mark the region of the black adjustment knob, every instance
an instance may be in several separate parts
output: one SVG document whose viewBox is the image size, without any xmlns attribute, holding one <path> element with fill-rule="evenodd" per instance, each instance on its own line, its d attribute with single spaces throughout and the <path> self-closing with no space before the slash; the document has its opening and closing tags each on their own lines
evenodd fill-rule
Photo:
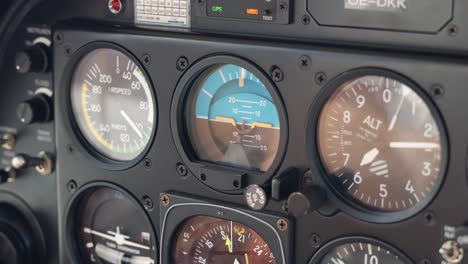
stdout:
<svg viewBox="0 0 468 264">
<path fill-rule="evenodd" d="M 18 52 L 15 58 L 15 67 L 16 71 L 23 74 L 28 73 L 43 73 L 49 71 L 49 58 L 48 47 L 45 45 L 40 43 L 34 45 L 26 50 Z"/>
<path fill-rule="evenodd" d="M 326 195 L 325 191 L 321 188 L 317 186 L 311 186 L 299 192 L 292 193 L 289 197 L 287 202 L 288 208 L 288 213 L 293 216 L 297 217 L 301 217 L 306 215 L 315 210 L 323 206 L 326 200 Z"/>
<path fill-rule="evenodd" d="M 16 110 L 18 118 L 22 123 L 27 124 L 40 123 L 44 123 L 52 120 L 53 116 L 52 102 L 51 98 L 43 94 L 39 94 L 26 101 L 19 103 Z"/>
<path fill-rule="evenodd" d="M 11 183 L 15 181 L 16 179 L 16 170 L 10 167 L 4 169 L 0 169 L 0 184 L 9 183 Z"/>
</svg>

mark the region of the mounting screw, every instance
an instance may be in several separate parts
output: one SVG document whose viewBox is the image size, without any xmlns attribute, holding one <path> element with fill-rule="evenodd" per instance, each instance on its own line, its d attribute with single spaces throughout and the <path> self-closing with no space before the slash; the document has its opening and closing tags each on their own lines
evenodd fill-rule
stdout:
<svg viewBox="0 0 468 264">
<path fill-rule="evenodd" d="M 420 264 L 431 264 L 431 261 L 429 259 L 425 258 L 421 260 L 417 263 Z"/>
<path fill-rule="evenodd" d="M 54 36 L 54 39 L 56 43 L 57 44 L 61 45 L 63 43 L 64 39 L 64 37 L 62 33 L 58 32 L 56 32 Z"/>
<path fill-rule="evenodd" d="M 152 163 L 151 159 L 147 158 L 145 159 L 144 159 L 143 163 L 145 168 L 150 169 L 152 167 Z"/>
<path fill-rule="evenodd" d="M 311 22 L 311 18 L 307 15 L 303 15 L 301 20 L 303 25 L 309 25 Z"/>
<path fill-rule="evenodd" d="M 288 4 L 284 1 L 282 2 L 281 2 L 279 6 L 281 11 L 284 12 L 288 11 Z"/>
<path fill-rule="evenodd" d="M 424 213 L 423 216 L 425 224 L 430 226 L 434 224 L 435 222 L 435 216 L 433 212 L 429 211 L 428 211 Z"/>
<path fill-rule="evenodd" d="M 204 173 L 203 172 L 200 176 L 200 177 L 202 181 L 206 181 L 207 179 L 207 175 Z"/>
<path fill-rule="evenodd" d="M 154 203 L 150 197 L 148 196 L 143 196 L 142 200 L 144 207 L 147 211 L 150 211 L 154 209 Z"/>
<path fill-rule="evenodd" d="M 459 29 L 457 25 L 451 25 L 448 28 L 448 30 L 449 36 L 455 37 L 454 36 L 458 35 Z"/>
<path fill-rule="evenodd" d="M 170 201 L 170 200 L 169 196 L 164 194 L 164 195 L 161 196 L 160 201 L 162 206 L 167 207 L 169 205 Z"/>
<path fill-rule="evenodd" d="M 197 0 L 198 4 L 200 5 L 204 5 L 205 1 L 203 0 Z"/>
<path fill-rule="evenodd" d="M 430 90 L 431 95 L 436 99 L 442 98 L 445 92 L 443 87 L 441 85 L 437 84 L 435 85 L 433 85 Z"/>
<path fill-rule="evenodd" d="M 284 74 L 282 70 L 277 66 L 272 66 L 270 70 L 270 74 L 272 78 L 275 82 L 279 82 L 283 81 L 284 77 Z"/>
<path fill-rule="evenodd" d="M 310 241 L 311 245 L 315 248 L 319 247 L 321 243 L 321 239 L 319 235 L 317 234 L 312 234 L 310 238 Z"/>
<path fill-rule="evenodd" d="M 184 164 L 180 163 L 178 163 L 176 168 L 179 175 L 183 177 L 187 176 L 188 174 L 188 170 L 186 166 Z"/>
<path fill-rule="evenodd" d="M 327 76 L 324 72 L 320 72 L 316 74 L 315 79 L 316 84 L 321 86 L 322 85 L 327 81 Z"/>
<path fill-rule="evenodd" d="M 303 180 L 303 184 L 304 186 L 308 186 L 312 184 L 313 182 L 313 181 L 312 177 L 311 177 L 307 175 L 305 176 L 304 176 Z"/>
<path fill-rule="evenodd" d="M 144 65 L 148 65 L 147 66 L 151 64 L 151 56 L 148 54 L 144 54 L 142 58 L 144 63 L 146 64 Z"/>
<path fill-rule="evenodd" d="M 279 219 L 277 222 L 277 228 L 281 231 L 286 231 L 288 228 L 288 222 L 284 219 Z"/>
<path fill-rule="evenodd" d="M 188 68 L 189 64 L 189 62 L 187 58 L 183 56 L 179 58 L 178 58 L 176 66 L 179 71 L 184 71 Z"/>
<path fill-rule="evenodd" d="M 69 144 L 68 146 L 67 144 L 67 149 L 69 153 L 73 153 L 74 152 L 74 148 L 73 145 Z"/>
<path fill-rule="evenodd" d="M 67 185 L 67 190 L 72 194 L 76 192 L 77 188 L 77 183 L 73 180 L 72 180 L 68 182 Z"/>
<path fill-rule="evenodd" d="M 72 54 L 72 50 L 71 46 L 65 46 L 64 49 L 66 55 L 69 56 Z"/>
<path fill-rule="evenodd" d="M 308 70 L 310 69 L 312 65 L 310 57 L 307 56 L 307 55 L 303 55 L 299 58 L 298 63 L 298 65 L 300 70 Z"/>
</svg>

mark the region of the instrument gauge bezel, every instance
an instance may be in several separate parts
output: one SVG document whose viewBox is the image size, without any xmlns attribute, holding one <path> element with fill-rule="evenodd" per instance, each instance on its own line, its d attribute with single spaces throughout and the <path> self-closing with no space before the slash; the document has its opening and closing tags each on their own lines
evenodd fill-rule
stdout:
<svg viewBox="0 0 468 264">
<path fill-rule="evenodd" d="M 185 221 L 195 216 L 206 216 L 237 222 L 247 226 L 257 232 L 268 244 L 271 250 L 275 255 L 278 264 L 283 264 L 292 263 L 291 249 L 293 251 L 292 242 L 292 236 L 294 233 L 294 222 L 290 219 L 275 215 L 243 210 L 224 204 L 207 202 L 194 198 L 185 197 L 178 194 L 160 194 L 169 197 L 170 204 L 165 207 L 161 205 L 160 212 L 161 219 L 160 224 L 161 235 L 160 240 L 160 263 L 171 263 L 173 255 L 173 251 L 176 243 L 175 238 Z M 287 222 L 287 229 L 284 231 L 278 230 L 277 223 L 281 219 Z"/>
<path fill-rule="evenodd" d="M 154 241 L 156 249 L 154 259 L 158 260 L 160 254 L 158 244 L 159 241 L 153 221 L 148 213 L 142 205 L 137 201 L 140 201 L 128 191 L 121 187 L 113 183 L 103 182 L 93 182 L 85 185 L 76 191 L 69 201 L 65 211 L 65 219 L 63 229 L 66 238 L 65 251 L 68 253 L 69 259 L 72 263 L 77 264 L 82 263 L 78 246 L 75 240 L 76 223 L 78 218 L 76 215 L 78 208 L 78 206 L 87 193 L 100 188 L 107 188 L 118 192 L 122 195 L 144 214 L 151 226 L 152 235 L 155 237 Z"/>
<path fill-rule="evenodd" d="M 413 264 L 414 262 L 399 249 L 387 243 L 382 241 L 375 238 L 362 236 L 347 236 L 345 237 L 338 238 L 326 243 L 318 250 L 316 252 L 311 259 L 308 264 L 320 264 L 324 257 L 337 247 L 347 244 L 352 243 L 369 243 L 376 246 L 380 246 L 388 250 L 394 254 L 406 264 Z"/>
<path fill-rule="evenodd" d="M 199 59 L 186 71 L 178 82 L 172 101 L 171 112 L 171 124 L 172 134 L 177 150 L 183 161 L 190 171 L 198 180 L 211 188 L 221 192 L 232 194 L 240 194 L 244 188 L 252 184 L 264 185 L 268 180 L 272 178 L 279 169 L 285 156 L 289 137 L 287 113 L 283 101 L 275 84 L 262 69 L 255 64 L 243 58 L 229 55 L 211 55 Z M 278 151 L 272 164 L 266 172 L 262 172 L 200 160 L 196 157 L 187 132 L 184 112 L 188 103 L 189 96 L 192 86 L 204 72 L 214 66 L 222 65 L 225 64 L 231 64 L 245 68 L 256 76 L 263 83 L 270 93 L 277 108 L 280 122 L 281 132 Z M 240 183 L 237 187 L 235 183 Z M 217 179 L 214 175 L 218 175 Z"/>
<path fill-rule="evenodd" d="M 90 161 L 107 170 L 120 171 L 130 169 L 139 163 L 148 153 L 154 143 L 158 131 L 159 119 L 158 99 L 153 81 L 145 68 L 138 58 L 126 49 L 114 43 L 98 41 L 86 44 L 75 51 L 71 56 L 65 68 L 61 87 L 65 87 L 66 100 L 60 100 L 61 105 L 61 109 L 66 109 L 64 114 L 67 121 L 64 126 L 72 136 L 75 142 L 71 146 L 78 149 L 81 154 Z M 81 131 L 72 108 L 72 84 L 75 71 L 82 60 L 89 54 L 98 49 L 108 49 L 118 51 L 126 56 L 137 65 L 148 82 L 154 106 L 154 121 L 153 130 L 150 139 L 144 149 L 135 159 L 127 161 L 119 161 L 109 158 L 102 154 L 91 145 Z"/>
<path fill-rule="evenodd" d="M 328 206 L 328 212 L 332 207 L 336 210 L 341 211 L 363 221 L 374 223 L 394 223 L 402 221 L 415 216 L 429 206 L 438 195 L 443 186 L 447 173 L 449 158 L 449 141 L 445 124 L 434 100 L 428 95 L 428 91 L 410 79 L 390 69 L 368 67 L 349 70 L 338 75 L 326 84 L 322 90 L 317 96 L 309 109 L 306 127 L 306 152 L 308 156 L 309 164 L 311 171 L 315 176 L 314 180 L 326 189 L 329 197 Z M 378 211 L 367 208 L 350 199 L 350 197 L 340 191 L 328 175 L 321 158 L 320 150 L 318 146 L 318 131 L 320 118 L 323 108 L 333 93 L 344 83 L 351 80 L 371 75 L 383 76 L 394 79 L 408 86 L 418 95 L 422 98 L 427 105 L 439 129 L 441 146 L 441 168 L 434 192 L 432 197 L 406 210 L 390 212 Z"/>
</svg>

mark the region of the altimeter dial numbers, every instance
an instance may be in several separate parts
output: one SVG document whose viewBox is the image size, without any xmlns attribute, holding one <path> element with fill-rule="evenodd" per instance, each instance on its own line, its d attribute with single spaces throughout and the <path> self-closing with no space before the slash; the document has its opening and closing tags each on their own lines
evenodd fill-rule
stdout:
<svg viewBox="0 0 468 264">
<path fill-rule="evenodd" d="M 325 105 L 320 116 L 318 131 L 318 140 L 321 159 L 330 178 L 338 190 L 358 203 L 370 209 L 390 212 L 405 211 L 428 202 L 435 194 L 443 176 L 444 145 L 438 120 L 428 101 L 423 98 L 415 89 L 406 83 L 383 75 L 367 75 L 341 83 Z"/>
</svg>

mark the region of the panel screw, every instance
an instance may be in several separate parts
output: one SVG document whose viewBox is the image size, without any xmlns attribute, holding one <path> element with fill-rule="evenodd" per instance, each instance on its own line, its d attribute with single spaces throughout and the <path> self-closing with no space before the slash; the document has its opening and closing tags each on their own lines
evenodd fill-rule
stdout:
<svg viewBox="0 0 468 264">
<path fill-rule="evenodd" d="M 183 57 L 181 57 L 177 60 L 177 64 L 176 66 L 179 71 L 184 71 L 188 68 L 189 64 L 189 62 L 187 58 L 182 56 Z"/>
<path fill-rule="evenodd" d="M 272 68 L 270 70 L 270 74 L 272 78 L 275 82 L 279 82 L 283 81 L 284 77 L 284 74 L 282 70 L 277 66 L 272 66 Z"/>
<path fill-rule="evenodd" d="M 177 163 L 177 168 L 176 168 L 179 175 L 183 177 L 187 176 L 188 172 L 187 168 L 184 164 L 180 163 L 178 165 Z"/>
<path fill-rule="evenodd" d="M 327 80 L 327 76 L 324 72 L 320 72 L 316 74 L 315 79 L 316 84 L 321 85 L 323 85 Z"/>
<path fill-rule="evenodd" d="M 151 159 L 147 158 L 145 160 L 144 158 L 143 164 L 144 162 L 144 167 L 148 169 L 150 169 L 152 167 L 152 163 Z"/>
<path fill-rule="evenodd" d="M 313 183 L 313 179 L 309 176 L 304 176 L 303 181 L 303 185 L 308 186 L 312 184 Z"/>
<path fill-rule="evenodd" d="M 425 259 L 420 260 L 418 263 L 419 264 L 431 264 L 431 261 L 430 260 L 425 258 Z"/>
<path fill-rule="evenodd" d="M 72 194 L 76 192 L 77 188 L 77 183 L 73 180 L 72 180 L 68 182 L 67 185 L 67 190 Z"/>
<path fill-rule="evenodd" d="M 425 212 L 423 216 L 424 218 L 425 224 L 430 226 L 434 224 L 435 222 L 435 216 L 433 212 L 429 211 L 427 212 Z"/>
<path fill-rule="evenodd" d="M 71 46 L 65 46 L 64 49 L 66 55 L 69 56 L 72 54 L 72 50 Z"/>
<path fill-rule="evenodd" d="M 58 32 L 56 32 L 54 38 L 55 42 L 60 45 L 63 43 L 64 39 L 64 37 L 62 33 Z"/>
<path fill-rule="evenodd" d="M 284 2 L 281 2 L 279 6 L 281 11 L 284 12 L 286 12 L 288 9 L 288 5 L 287 3 L 283 1 Z"/>
<path fill-rule="evenodd" d="M 303 25 L 309 25 L 311 22 L 311 18 L 307 15 L 303 15 L 301 20 Z"/>
<path fill-rule="evenodd" d="M 150 65 L 151 63 L 151 56 L 148 54 L 144 54 L 143 57 L 143 61 L 145 64 L 146 65 Z"/>
<path fill-rule="evenodd" d="M 299 58 L 298 63 L 298 65 L 300 70 L 309 70 L 311 67 L 312 66 L 310 57 L 307 56 L 307 55 L 303 55 Z"/>
<path fill-rule="evenodd" d="M 197 0 L 198 4 L 200 5 L 204 5 L 205 1 L 203 0 Z"/>
<path fill-rule="evenodd" d="M 73 153 L 74 152 L 74 148 L 73 145 L 69 144 L 68 146 L 67 144 L 67 149 L 69 153 Z"/>
<path fill-rule="evenodd" d="M 277 226 L 280 231 L 286 231 L 288 228 L 288 222 L 284 219 L 279 219 L 277 222 Z"/>
<path fill-rule="evenodd" d="M 169 205 L 170 201 L 170 200 L 169 196 L 164 194 L 164 195 L 161 196 L 160 201 L 162 206 L 167 207 Z"/>
<path fill-rule="evenodd" d="M 437 85 L 432 86 L 430 90 L 431 94 L 435 99 L 439 99 L 439 98 L 443 97 L 444 93 L 445 93 L 444 89 L 441 85 L 435 84 Z"/>
<path fill-rule="evenodd" d="M 316 234 L 312 234 L 310 240 L 312 246 L 316 248 L 320 246 L 321 242 L 321 240 L 320 236 Z"/>
<path fill-rule="evenodd" d="M 142 200 L 144 207 L 147 211 L 149 211 L 153 210 L 154 206 L 154 204 L 152 200 L 149 196 L 143 196 Z"/>
<path fill-rule="evenodd" d="M 457 35 L 459 31 L 459 29 L 457 25 L 451 25 L 448 27 L 448 31 L 449 35 L 453 37 Z"/>
</svg>

